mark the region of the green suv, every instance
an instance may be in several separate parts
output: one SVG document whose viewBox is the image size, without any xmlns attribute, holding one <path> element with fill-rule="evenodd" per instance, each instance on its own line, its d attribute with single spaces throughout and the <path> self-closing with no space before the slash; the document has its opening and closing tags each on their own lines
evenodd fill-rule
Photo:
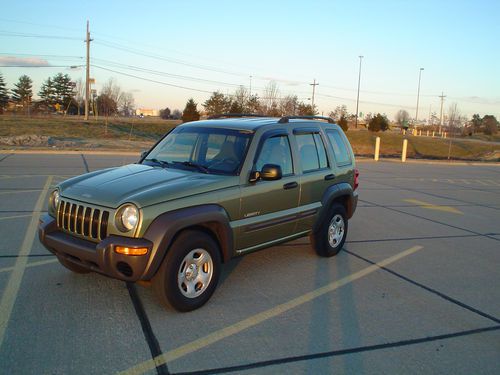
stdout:
<svg viewBox="0 0 500 375">
<path fill-rule="evenodd" d="M 96 171 L 72 178 L 60 183 L 50 195 L 47 214 L 42 217 L 39 226 L 39 238 L 46 248 L 56 255 L 62 265 L 76 273 L 96 272 L 128 282 L 149 281 L 161 303 L 181 311 L 188 311 L 198 308 L 208 301 L 217 286 L 222 264 L 235 257 L 308 235 L 318 255 L 329 257 L 338 254 L 346 239 L 349 221 L 357 206 L 358 173 L 351 147 L 342 130 L 331 119 L 317 116 L 275 118 L 225 115 L 218 118 L 182 124 L 168 133 L 147 152 L 143 153 L 139 163 Z"/>
</svg>

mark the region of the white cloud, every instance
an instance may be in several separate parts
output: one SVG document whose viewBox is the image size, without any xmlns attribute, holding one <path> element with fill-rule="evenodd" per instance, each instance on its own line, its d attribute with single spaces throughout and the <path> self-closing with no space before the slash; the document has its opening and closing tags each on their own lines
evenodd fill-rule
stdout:
<svg viewBox="0 0 500 375">
<path fill-rule="evenodd" d="M 11 56 L 0 56 L 0 66 L 23 66 L 27 67 L 34 66 L 50 66 L 47 60 L 39 58 L 26 58 Z"/>
</svg>

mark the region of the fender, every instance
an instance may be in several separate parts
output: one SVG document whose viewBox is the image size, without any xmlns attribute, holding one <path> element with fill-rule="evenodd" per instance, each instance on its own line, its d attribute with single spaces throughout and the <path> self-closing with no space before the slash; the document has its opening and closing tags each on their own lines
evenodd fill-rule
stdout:
<svg viewBox="0 0 500 375">
<path fill-rule="evenodd" d="M 141 278 L 143 280 L 149 280 L 154 276 L 164 259 L 168 250 L 176 236 L 180 231 L 189 227 L 201 227 L 206 229 L 213 233 L 217 238 L 221 248 L 223 263 L 232 257 L 234 250 L 234 245 L 233 234 L 229 222 L 229 218 L 226 212 L 221 206 L 214 204 L 207 204 L 173 211 L 165 213 L 159 216 L 150 224 L 143 237 L 154 244 L 148 264 L 144 273 Z"/>
<path fill-rule="evenodd" d="M 345 182 L 344 182 L 330 186 L 324 193 L 321 202 L 322 206 L 317 216 L 316 222 L 313 227 L 313 232 L 317 232 L 329 213 L 329 209 L 335 200 L 340 200 L 344 202 L 346 207 L 347 215 L 347 219 L 350 219 L 352 217 L 357 205 L 358 196 L 357 192 L 354 192 L 351 185 Z"/>
</svg>

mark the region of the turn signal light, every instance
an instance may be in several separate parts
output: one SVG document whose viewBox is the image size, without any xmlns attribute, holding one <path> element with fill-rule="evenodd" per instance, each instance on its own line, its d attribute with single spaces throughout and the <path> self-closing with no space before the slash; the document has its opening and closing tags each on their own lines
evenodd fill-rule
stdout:
<svg viewBox="0 0 500 375">
<path fill-rule="evenodd" d="M 115 252 L 119 254 L 136 256 L 143 255 L 147 254 L 148 250 L 148 248 L 146 247 L 132 248 L 120 246 L 116 246 L 114 249 Z"/>
</svg>

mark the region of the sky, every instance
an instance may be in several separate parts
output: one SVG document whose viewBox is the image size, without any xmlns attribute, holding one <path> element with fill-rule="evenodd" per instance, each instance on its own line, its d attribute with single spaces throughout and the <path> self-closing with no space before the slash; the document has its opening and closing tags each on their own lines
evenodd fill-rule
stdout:
<svg viewBox="0 0 500 375">
<path fill-rule="evenodd" d="M 500 50 L 498 42 L 500 35 L 500 0 L 370 1 L 260 1 L 124 1 L 10 1 L 2 4 L 0 19 L 0 71 L 10 89 L 23 73 L 32 77 L 36 94 L 44 80 L 60 72 L 69 74 L 73 80 L 84 79 L 86 21 L 90 21 L 91 43 L 91 76 L 96 80 L 95 89 L 99 90 L 108 79 L 114 78 L 123 90 L 134 94 L 136 107 L 158 109 L 165 107 L 183 109 L 187 100 L 192 97 L 201 105 L 215 90 L 231 95 L 240 85 L 263 97 L 263 88 L 274 80 L 278 84 L 281 96 L 294 94 L 307 103 L 311 103 L 313 79 L 319 83 L 315 92 L 315 103 L 320 113 L 326 115 L 338 105 L 346 105 L 350 113 L 355 113 L 360 60 L 362 54 L 359 112 L 386 113 L 391 119 L 400 108 L 407 110 L 415 118 L 420 67 L 422 67 L 419 102 L 419 119 L 426 119 L 432 111 L 439 115 L 442 92 L 445 96 L 444 113 L 455 102 L 461 114 L 470 118 L 474 113 L 500 115 Z"/>
</svg>

